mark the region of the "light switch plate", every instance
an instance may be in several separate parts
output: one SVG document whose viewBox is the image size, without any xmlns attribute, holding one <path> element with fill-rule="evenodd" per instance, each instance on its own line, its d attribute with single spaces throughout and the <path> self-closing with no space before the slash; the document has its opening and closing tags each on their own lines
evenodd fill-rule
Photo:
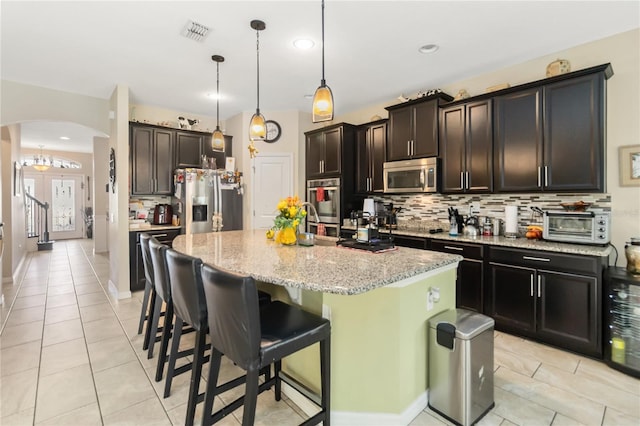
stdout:
<svg viewBox="0 0 640 426">
<path fill-rule="evenodd" d="M 480 204 L 478 203 L 470 203 L 469 207 L 470 209 L 470 215 L 476 215 L 480 213 Z"/>
</svg>

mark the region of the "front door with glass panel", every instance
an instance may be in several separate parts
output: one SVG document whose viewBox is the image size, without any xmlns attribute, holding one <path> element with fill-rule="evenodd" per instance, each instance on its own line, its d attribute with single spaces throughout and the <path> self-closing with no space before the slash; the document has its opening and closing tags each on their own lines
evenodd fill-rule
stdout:
<svg viewBox="0 0 640 426">
<path fill-rule="evenodd" d="M 72 175 L 58 175 L 34 174 L 25 176 L 25 191 L 42 201 L 49 203 L 48 224 L 50 239 L 55 240 L 78 238 L 82 238 L 84 226 L 83 219 L 81 212 L 83 199 L 82 176 Z M 27 211 L 27 215 L 34 213 Z"/>
</svg>

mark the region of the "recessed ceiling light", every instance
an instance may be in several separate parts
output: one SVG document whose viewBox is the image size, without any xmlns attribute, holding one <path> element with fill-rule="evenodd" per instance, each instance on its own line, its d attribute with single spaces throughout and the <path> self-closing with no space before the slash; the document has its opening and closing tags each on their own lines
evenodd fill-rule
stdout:
<svg viewBox="0 0 640 426">
<path fill-rule="evenodd" d="M 420 53 L 427 54 L 436 52 L 439 48 L 439 46 L 435 44 L 427 44 L 422 46 L 418 49 Z"/>
<path fill-rule="evenodd" d="M 70 138 L 65 136 L 62 136 L 58 139 L 65 140 L 70 140 Z"/>
<path fill-rule="evenodd" d="M 314 46 L 314 42 L 312 40 L 308 39 L 298 39 L 293 42 L 293 44 L 296 48 L 304 50 L 312 48 Z"/>
</svg>

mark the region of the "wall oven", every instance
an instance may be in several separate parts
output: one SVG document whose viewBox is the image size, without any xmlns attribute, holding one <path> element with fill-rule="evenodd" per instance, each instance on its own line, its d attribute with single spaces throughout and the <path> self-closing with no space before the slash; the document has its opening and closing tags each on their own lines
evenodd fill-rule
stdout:
<svg viewBox="0 0 640 426">
<path fill-rule="evenodd" d="M 335 236 L 339 236 L 339 226 L 341 222 L 341 191 L 340 178 L 329 178 L 327 179 L 316 179 L 307 181 L 307 201 L 314 206 L 320 219 L 320 223 L 324 225 L 326 235 Z M 307 214 L 307 223 L 309 232 L 317 233 L 318 229 L 318 225 L 313 214 Z"/>
<path fill-rule="evenodd" d="M 594 211 L 582 212 L 556 211 L 545 211 L 544 215 L 543 232 L 543 238 L 549 241 L 601 245 L 607 245 L 610 241 L 610 231 L 611 227 L 610 218 L 610 213 L 602 211 L 598 212 Z"/>
<path fill-rule="evenodd" d="M 437 192 L 438 181 L 437 158 L 432 157 L 430 158 L 425 158 L 402 161 L 385 162 L 383 166 L 384 188 L 384 193 L 430 193 Z"/>
</svg>

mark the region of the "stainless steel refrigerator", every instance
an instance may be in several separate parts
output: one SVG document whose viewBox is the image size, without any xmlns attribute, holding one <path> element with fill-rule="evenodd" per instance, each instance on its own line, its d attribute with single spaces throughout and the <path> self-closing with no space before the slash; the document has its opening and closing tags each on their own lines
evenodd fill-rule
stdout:
<svg viewBox="0 0 640 426">
<path fill-rule="evenodd" d="M 177 200 L 177 208 L 175 213 L 179 218 L 183 233 L 188 234 L 238 230 L 243 229 L 242 216 L 242 187 L 238 184 L 223 183 L 221 178 L 225 170 L 220 169 L 215 170 L 207 169 L 190 169 L 176 169 L 174 173 L 174 180 L 175 196 Z"/>
</svg>

